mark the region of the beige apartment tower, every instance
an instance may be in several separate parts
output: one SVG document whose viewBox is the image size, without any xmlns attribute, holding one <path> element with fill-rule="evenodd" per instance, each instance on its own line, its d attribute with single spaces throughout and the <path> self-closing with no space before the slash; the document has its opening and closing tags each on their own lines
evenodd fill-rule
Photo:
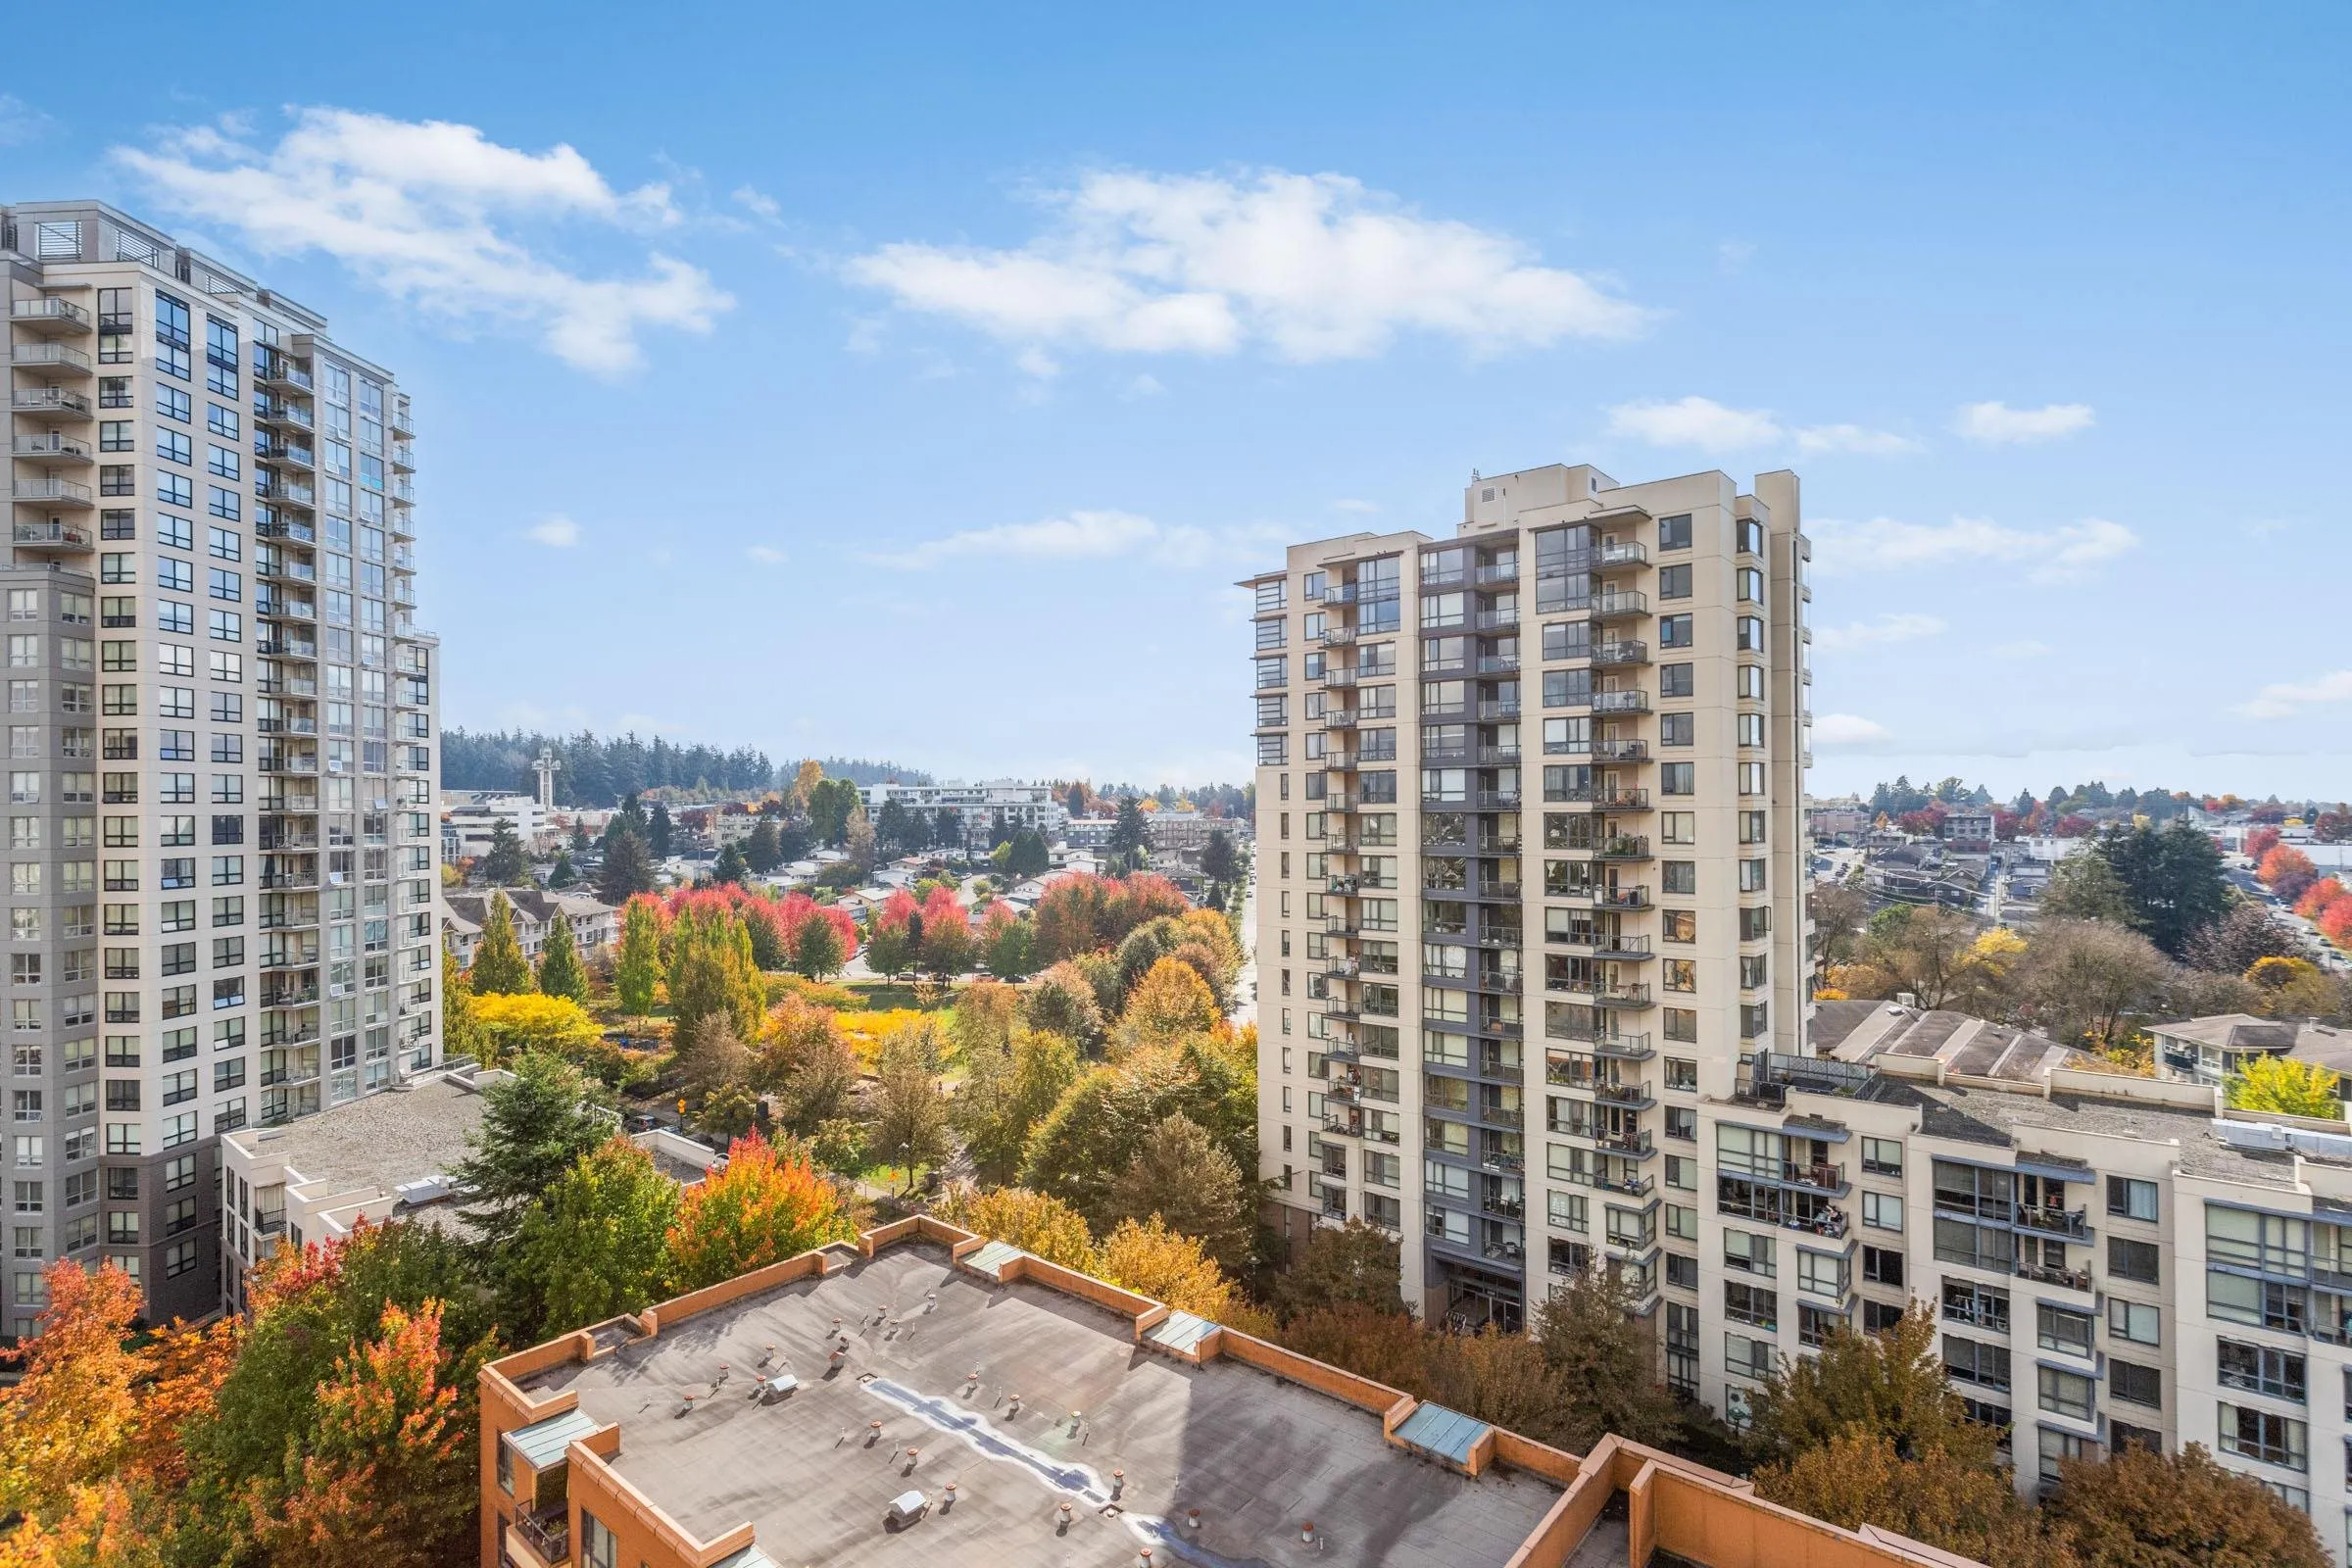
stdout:
<svg viewBox="0 0 2352 1568">
<path fill-rule="evenodd" d="M 410 402 L 389 372 L 330 341 L 323 318 L 129 217 L 89 201 L 0 206 L 0 270 L 6 277 L 12 559 L 4 570 L 9 702 L 7 986 L 11 1275 L 0 1335 L 29 1334 L 43 1305 L 43 1268 L 58 1258 L 118 1262 L 141 1280 L 150 1319 L 198 1318 L 240 1301 L 242 1266 L 270 1245 L 217 1177 L 218 1134 L 290 1120 L 393 1085 L 438 1057 L 434 638 L 415 630 Z"/>
<path fill-rule="evenodd" d="M 1700 1350 L 1723 1300 L 1722 1263 L 1679 1215 L 1695 1214 L 1717 1178 L 1708 1110 L 1750 1094 L 1761 1061 L 1802 1050 L 1809 1002 L 1801 800 L 1807 737 L 1806 554 L 1794 474 L 1762 474 L 1749 495 L 1720 471 L 1629 486 L 1581 464 L 1474 479 L 1455 535 L 1359 534 L 1292 547 L 1283 569 L 1249 580 L 1254 592 L 1262 1151 L 1289 1235 L 1359 1217 L 1400 1237 L 1406 1298 L 1433 1321 L 1520 1327 L 1553 1282 L 1607 1256 L 1623 1260 L 1660 1320 L 1669 1376 L 1694 1395 L 1721 1385 L 1720 1354 Z M 1790 1202 L 1832 1201 L 1791 1186 Z"/>
</svg>

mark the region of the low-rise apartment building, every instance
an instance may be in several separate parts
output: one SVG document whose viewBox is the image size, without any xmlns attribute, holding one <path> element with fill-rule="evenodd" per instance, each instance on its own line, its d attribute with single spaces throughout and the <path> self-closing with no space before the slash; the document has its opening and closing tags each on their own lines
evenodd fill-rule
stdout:
<svg viewBox="0 0 2352 1568">
<path fill-rule="evenodd" d="M 1651 1549 L 1699 1568 L 1804 1562 L 1874 1568 L 1962 1561 L 1879 1531 L 1848 1532 L 1760 1500 L 1745 1483 L 1611 1436 L 1575 1456 L 923 1216 L 906 1220 L 506 1357 L 482 1373 L 480 1567 L 773 1568 L 803 1562 L 1086 1568 L 1109 1564 L 1264 1565 L 1376 1561 L 1388 1568 L 1465 1568 L 1647 1561 Z"/>
<path fill-rule="evenodd" d="M 619 939 L 620 909 L 582 893 L 532 888 L 452 892 L 445 897 L 443 927 L 445 943 L 463 965 L 471 965 L 494 891 L 503 894 L 511 904 L 516 938 L 526 958 L 536 961 L 557 912 L 569 917 L 574 943 L 583 957 L 615 946 Z"/>
<path fill-rule="evenodd" d="M 526 794 L 489 791 L 444 791 L 441 796 L 445 855 L 452 862 L 488 854 L 497 826 L 502 822 L 514 831 L 527 853 L 550 831 L 550 818 L 535 797 Z"/>
<path fill-rule="evenodd" d="M 2155 1025 L 2149 1029 L 2159 1065 L 2165 1070 L 2209 1085 L 2221 1085 L 2243 1070 L 2246 1062 L 2256 1056 L 2279 1056 L 2307 1062 L 2343 1074 L 2352 1074 L 2352 1031 L 2305 1020 L 2263 1018 L 2241 1013 L 2207 1016 Z"/>
<path fill-rule="evenodd" d="M 1066 806 L 1047 784 L 1000 780 L 971 784 L 958 783 L 916 785 L 888 782 L 865 786 L 860 791 L 869 817 L 877 817 L 885 805 L 895 800 L 904 808 L 936 819 L 941 812 L 950 813 L 965 846 L 985 849 L 999 825 L 1011 832 L 1029 830 L 1041 833 L 1050 843 L 1060 837 L 1069 819 Z"/>
</svg>

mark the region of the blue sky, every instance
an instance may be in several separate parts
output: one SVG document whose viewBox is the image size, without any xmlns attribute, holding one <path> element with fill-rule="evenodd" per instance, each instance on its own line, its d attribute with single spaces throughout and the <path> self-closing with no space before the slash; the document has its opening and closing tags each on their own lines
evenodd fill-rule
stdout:
<svg viewBox="0 0 2352 1568">
<path fill-rule="evenodd" d="M 96 195 L 152 219 L 330 316 L 337 337 L 399 370 L 418 409 L 422 621 L 444 635 L 448 722 L 651 730 L 777 754 L 884 755 L 939 771 L 1190 780 L 1246 775 L 1245 629 L 1230 582 L 1294 539 L 1369 527 L 1449 531 L 1468 471 L 1592 460 L 1621 479 L 1796 466 L 1816 546 L 1817 791 L 1955 771 L 2006 793 L 2073 781 L 2352 795 L 2352 659 L 2339 634 L 2350 557 L 2334 486 L 2347 424 L 2345 14 L 2335 8 L 2082 5 L 1259 8 L 898 8 L 889 14 L 416 3 L 383 14 L 256 5 L 213 30 L 118 14 L 118 38 L 141 40 L 99 102 L 16 73 L 0 105 L 0 188 L 11 200 Z"/>
</svg>

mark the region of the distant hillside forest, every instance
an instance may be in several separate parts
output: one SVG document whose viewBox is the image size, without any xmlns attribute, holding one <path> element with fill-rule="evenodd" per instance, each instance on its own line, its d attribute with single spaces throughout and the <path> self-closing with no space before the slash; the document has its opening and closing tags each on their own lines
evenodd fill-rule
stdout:
<svg viewBox="0 0 2352 1568">
<path fill-rule="evenodd" d="M 543 750 L 552 751 L 562 765 L 554 780 L 557 805 L 599 808 L 615 806 L 629 795 L 666 789 L 694 792 L 741 793 L 788 786 L 800 763 L 796 758 L 779 766 L 763 752 L 746 746 L 729 751 L 707 745 L 681 745 L 657 736 L 648 742 L 633 734 L 603 739 L 585 731 L 569 737 L 519 731 L 479 733 L 450 728 L 442 733 L 442 787 L 455 790 L 537 790 L 532 763 Z M 887 779 L 927 783 L 930 775 L 885 762 L 829 758 L 819 760 L 826 775 L 865 784 Z"/>
</svg>

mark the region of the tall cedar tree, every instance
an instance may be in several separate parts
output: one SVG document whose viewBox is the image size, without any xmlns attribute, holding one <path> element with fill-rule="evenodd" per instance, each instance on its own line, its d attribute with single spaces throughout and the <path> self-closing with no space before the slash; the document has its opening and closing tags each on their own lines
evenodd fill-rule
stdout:
<svg viewBox="0 0 2352 1568">
<path fill-rule="evenodd" d="M 511 1076 L 486 1089 L 481 1124 L 468 1137 L 469 1152 L 452 1174 L 467 1201 L 466 1216 L 482 1239 L 484 1255 L 495 1256 L 504 1250 L 533 1202 L 583 1155 L 605 1143 L 615 1124 L 581 1070 L 559 1057 L 533 1051 L 507 1064 Z"/>
<path fill-rule="evenodd" d="M 561 851 L 549 872 L 547 886 L 552 890 L 561 890 L 575 886 L 579 880 L 577 869 L 568 851 Z"/>
<path fill-rule="evenodd" d="M 643 832 L 629 825 L 624 817 L 615 817 L 606 836 L 597 884 L 598 897 L 606 904 L 619 906 L 638 894 L 652 892 L 655 882 L 653 860 Z"/>
<path fill-rule="evenodd" d="M 664 804 L 657 802 L 649 816 L 646 833 L 649 848 L 657 859 L 669 858 L 674 849 L 674 826 Z"/>
<path fill-rule="evenodd" d="M 528 861 L 525 850 L 513 824 L 503 817 L 494 822 L 490 846 L 478 868 L 484 882 L 494 887 L 518 885 L 528 875 Z"/>
<path fill-rule="evenodd" d="M 1211 829 L 1202 849 L 1200 862 L 1202 875 L 1212 882 L 1232 882 L 1239 866 L 1233 838 L 1223 828 Z"/>
<path fill-rule="evenodd" d="M 585 1005 L 589 997 L 589 977 L 578 954 L 570 917 L 558 909 L 554 915 L 543 943 L 537 978 L 538 989 L 543 995 L 565 998 Z"/>
<path fill-rule="evenodd" d="M 739 842 L 730 842 L 722 847 L 713 866 L 710 878 L 715 884 L 740 886 L 750 873 L 750 867 Z"/>
<path fill-rule="evenodd" d="M 1108 842 L 1108 848 L 1115 855 L 1130 855 L 1145 849 L 1148 841 L 1147 821 L 1137 797 L 1129 797 L 1121 801 Z"/>
<path fill-rule="evenodd" d="M 1174 1111 L 1151 1128 L 1109 1191 L 1108 1212 L 1116 1219 L 1160 1220 L 1173 1230 L 1194 1239 L 1226 1270 L 1237 1273 L 1248 1265 L 1256 1231 L 1254 1194 L 1228 1152 L 1216 1146 L 1197 1123 Z"/>
<path fill-rule="evenodd" d="M 668 1238 L 674 1289 L 691 1292 L 851 1235 L 852 1224 L 833 1186 L 802 1158 L 782 1155 L 756 1133 L 732 1142 L 726 1166 L 684 1194 Z"/>
<path fill-rule="evenodd" d="M 649 896 L 629 899 L 623 912 L 623 928 L 615 975 L 616 988 L 621 1008 L 627 1014 L 642 1017 L 653 1010 L 657 986 L 662 977 L 661 918 L 654 901 Z"/>
<path fill-rule="evenodd" d="M 774 819 L 762 817 L 745 843 L 745 859 L 751 871 L 763 875 L 773 872 L 783 863 L 780 836 Z"/>
<path fill-rule="evenodd" d="M 522 953 L 514 928 L 513 906 L 503 892 L 492 892 L 468 979 L 475 996 L 527 993 L 536 989 L 527 959 Z"/>
<path fill-rule="evenodd" d="M 514 1343 L 534 1343 L 625 1312 L 633 1312 L 663 1298 L 668 1275 L 667 1235 L 679 1203 L 679 1186 L 657 1168 L 649 1153 L 616 1137 L 579 1159 L 526 1215 L 498 1276 L 500 1320 Z"/>
</svg>

